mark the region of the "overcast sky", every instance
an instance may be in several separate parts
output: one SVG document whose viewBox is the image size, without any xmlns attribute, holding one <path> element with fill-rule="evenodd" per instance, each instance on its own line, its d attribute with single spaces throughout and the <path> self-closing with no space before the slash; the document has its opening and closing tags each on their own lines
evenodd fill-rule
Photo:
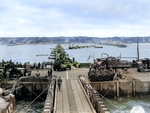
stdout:
<svg viewBox="0 0 150 113">
<path fill-rule="evenodd" d="M 41 37 L 45 36 L 49 37 L 58 36 L 85 36 L 100 37 L 127 36 L 150 36 L 150 0 L 0 0 L 0 37 L 4 37 L 29 36 L 33 37 L 37 36 Z"/>
</svg>

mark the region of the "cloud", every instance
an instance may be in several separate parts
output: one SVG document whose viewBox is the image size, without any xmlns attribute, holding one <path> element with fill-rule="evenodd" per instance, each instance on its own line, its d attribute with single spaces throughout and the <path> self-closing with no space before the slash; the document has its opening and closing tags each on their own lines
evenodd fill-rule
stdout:
<svg viewBox="0 0 150 113">
<path fill-rule="evenodd" d="M 104 0 L 106 1 L 98 0 L 42 0 L 3 0 L 0 5 L 0 36 L 58 36 L 99 36 L 97 37 L 106 36 L 137 36 L 137 35 L 141 36 L 150 35 L 147 29 L 150 27 L 150 1 L 146 0 Z"/>
</svg>

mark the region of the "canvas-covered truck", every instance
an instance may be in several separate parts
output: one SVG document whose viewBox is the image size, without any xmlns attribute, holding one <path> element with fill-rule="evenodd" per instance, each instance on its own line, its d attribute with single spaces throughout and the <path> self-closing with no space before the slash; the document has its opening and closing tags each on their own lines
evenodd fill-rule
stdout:
<svg viewBox="0 0 150 113">
<path fill-rule="evenodd" d="M 102 62 L 102 65 L 106 67 L 107 68 L 111 65 L 112 68 L 115 69 L 119 68 L 123 69 L 126 68 L 130 68 L 131 66 L 131 62 L 129 62 L 126 60 L 120 60 L 119 58 L 113 57 L 108 57 L 104 58 L 97 58 L 97 63 L 100 62 Z"/>
<path fill-rule="evenodd" d="M 109 81 L 114 79 L 114 77 L 117 73 L 118 68 L 120 70 L 122 70 L 128 68 L 132 67 L 131 66 L 131 62 L 120 60 L 119 58 L 113 57 L 107 57 L 105 58 L 97 58 L 94 62 L 94 64 L 91 64 L 90 68 L 89 69 L 88 76 L 91 81 Z"/>
</svg>

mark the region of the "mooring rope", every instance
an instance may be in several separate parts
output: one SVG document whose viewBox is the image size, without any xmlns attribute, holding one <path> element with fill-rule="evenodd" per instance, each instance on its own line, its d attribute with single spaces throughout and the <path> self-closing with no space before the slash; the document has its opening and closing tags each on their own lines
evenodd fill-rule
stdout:
<svg viewBox="0 0 150 113">
<path fill-rule="evenodd" d="M 11 92 L 13 95 L 13 91 L 14 92 L 16 88 L 15 89 L 17 82 L 16 80 L 12 87 Z"/>
<path fill-rule="evenodd" d="M 23 84 L 27 89 L 35 95 L 38 96 L 35 92 L 31 91 L 25 84 Z M 44 101 L 46 101 L 40 97 L 39 98 Z"/>
<path fill-rule="evenodd" d="M 19 113 L 23 112 L 26 108 L 27 108 L 36 100 L 38 99 L 36 98 L 39 98 L 50 86 L 49 84 L 47 88 L 45 88 L 45 90 L 37 97 L 28 105 Z"/>
<path fill-rule="evenodd" d="M 103 100 L 103 98 L 115 107 L 118 108 L 116 109 L 123 111 L 112 103 L 112 102 L 105 98 L 105 97 L 109 92 L 111 88 L 109 88 L 109 89 L 105 94 L 104 96 L 98 92 L 99 94 L 102 98 Z"/>
<path fill-rule="evenodd" d="M 109 87 L 109 89 L 103 97 L 104 97 L 109 93 L 110 89 Z"/>
<path fill-rule="evenodd" d="M 8 86 L 2 89 L 5 89 L 11 86 L 12 86 L 12 84 Z"/>
<path fill-rule="evenodd" d="M 121 109 L 114 104 L 109 100 L 104 97 L 103 95 L 96 91 L 99 95 L 112 105 L 119 110 L 122 111 L 122 109 Z M 126 113 L 126 112 L 125 111 L 125 113 Z"/>
<path fill-rule="evenodd" d="M 15 85 L 18 81 L 19 80 L 15 80 L 13 84 L 11 84 L 8 86 L 2 89 L 10 88 L 8 87 L 12 86 L 13 89 L 14 83 Z"/>
<path fill-rule="evenodd" d="M 14 92 L 19 89 L 15 88 L 16 89 L 12 92 Z M 23 86 L 22 85 L 22 87 L 23 87 Z"/>
</svg>

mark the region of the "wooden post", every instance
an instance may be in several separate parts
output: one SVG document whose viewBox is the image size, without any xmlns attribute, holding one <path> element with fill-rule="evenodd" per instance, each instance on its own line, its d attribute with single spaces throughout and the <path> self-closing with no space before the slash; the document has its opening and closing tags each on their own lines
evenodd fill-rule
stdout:
<svg viewBox="0 0 150 113">
<path fill-rule="evenodd" d="M 137 39 L 137 59 L 139 62 L 139 47 L 138 36 Z"/>
<path fill-rule="evenodd" d="M 102 90 L 102 81 L 101 83 L 101 92 Z"/>
<path fill-rule="evenodd" d="M 133 90 L 132 88 L 133 92 L 133 96 L 135 96 L 135 82 L 132 82 L 132 84 Z"/>
<path fill-rule="evenodd" d="M 117 82 L 117 97 L 119 97 L 119 82 Z"/>
</svg>

